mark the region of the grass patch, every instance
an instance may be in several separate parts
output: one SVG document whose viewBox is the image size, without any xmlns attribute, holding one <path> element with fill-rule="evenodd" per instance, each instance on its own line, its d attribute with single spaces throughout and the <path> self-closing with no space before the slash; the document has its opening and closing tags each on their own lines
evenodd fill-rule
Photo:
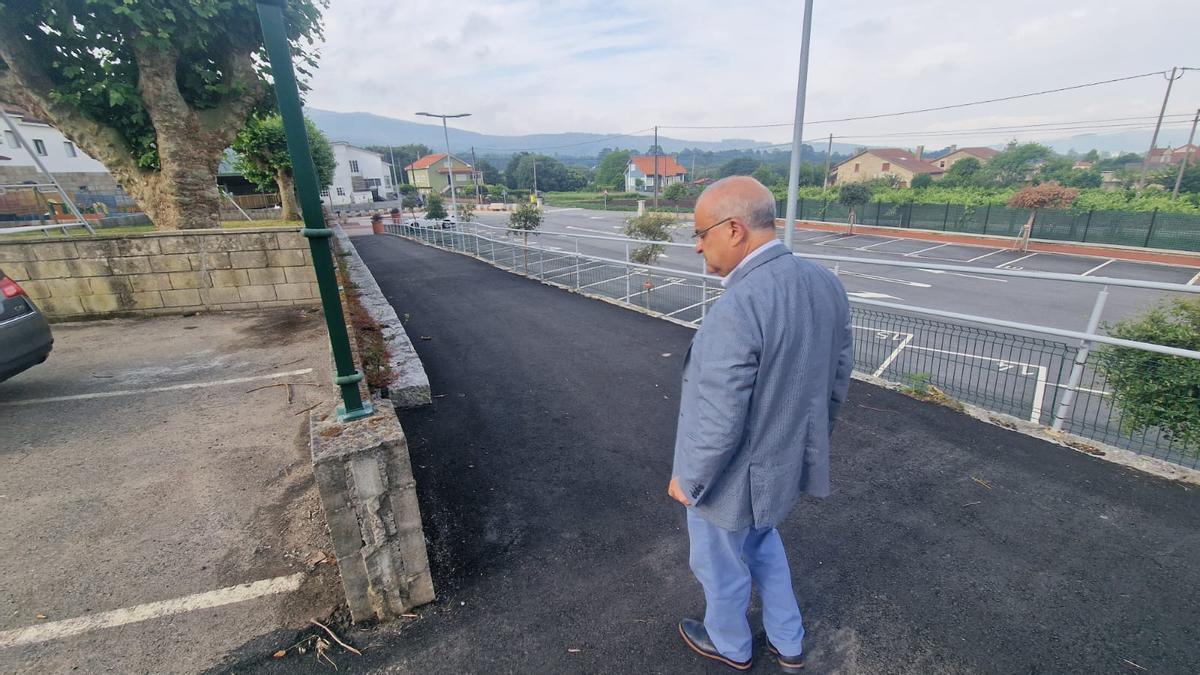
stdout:
<svg viewBox="0 0 1200 675">
<path fill-rule="evenodd" d="M 390 362 L 390 355 L 380 327 L 361 304 L 357 285 L 350 283 L 346 259 L 349 253 L 340 252 L 335 257 L 340 282 L 344 290 L 345 304 L 358 356 L 368 388 L 373 392 L 381 392 L 386 393 L 393 377 Z"/>
</svg>

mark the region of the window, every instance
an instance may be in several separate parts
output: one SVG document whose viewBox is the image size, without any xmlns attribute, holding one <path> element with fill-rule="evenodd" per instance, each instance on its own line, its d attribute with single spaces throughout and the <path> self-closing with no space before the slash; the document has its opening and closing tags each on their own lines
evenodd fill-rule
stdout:
<svg viewBox="0 0 1200 675">
<path fill-rule="evenodd" d="M 382 182 L 381 179 L 366 179 L 366 185 L 369 187 L 380 187 Z"/>
<path fill-rule="evenodd" d="M 324 197 L 326 197 L 330 196 L 330 192 L 328 186 L 320 191 L 320 195 Z"/>
<path fill-rule="evenodd" d="M 855 163 L 853 167 L 853 172 L 857 174 L 860 170 L 860 163 Z"/>
<path fill-rule="evenodd" d="M 64 141 L 64 149 L 68 157 L 76 157 L 77 155 L 76 149 L 74 145 L 71 141 Z"/>
<path fill-rule="evenodd" d="M 345 192 L 343 187 L 339 187 L 335 189 L 338 196 L 345 196 Z"/>
<path fill-rule="evenodd" d="M 39 139 L 34 139 L 33 141 L 35 152 L 39 155 L 43 156 L 47 156 L 47 153 L 45 145 L 43 141 Z"/>
<path fill-rule="evenodd" d="M 11 148 L 18 148 L 19 146 L 15 133 L 11 131 L 6 130 L 5 134 L 8 145 Z"/>
<path fill-rule="evenodd" d="M 945 162 L 944 160 L 940 160 L 938 165 L 940 169 L 941 168 L 945 168 Z"/>
<path fill-rule="evenodd" d="M 881 169 L 884 173 L 890 171 L 891 167 L 890 163 L 888 162 L 884 162 Z"/>
<path fill-rule="evenodd" d="M 349 163 L 350 170 L 352 174 L 356 174 L 360 173 L 359 164 L 357 160 L 350 160 Z"/>
</svg>

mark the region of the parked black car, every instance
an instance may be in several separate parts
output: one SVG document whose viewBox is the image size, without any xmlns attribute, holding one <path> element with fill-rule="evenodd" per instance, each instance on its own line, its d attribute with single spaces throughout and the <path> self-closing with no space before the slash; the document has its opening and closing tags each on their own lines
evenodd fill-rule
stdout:
<svg viewBox="0 0 1200 675">
<path fill-rule="evenodd" d="M 53 346 L 53 339 L 49 324 L 33 302 L 20 287 L 0 270 L 0 382 L 46 360 Z"/>
</svg>

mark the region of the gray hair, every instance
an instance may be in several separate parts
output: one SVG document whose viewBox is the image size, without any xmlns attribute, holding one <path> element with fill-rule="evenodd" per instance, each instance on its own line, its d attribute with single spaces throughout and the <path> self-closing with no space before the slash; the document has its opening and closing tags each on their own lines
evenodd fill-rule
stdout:
<svg viewBox="0 0 1200 675">
<path fill-rule="evenodd" d="M 714 200 L 713 207 L 725 217 L 735 217 L 744 221 L 749 228 L 763 230 L 775 230 L 776 201 L 769 189 L 753 178 L 745 176 L 729 176 L 715 182 L 706 189 L 702 196 Z"/>
</svg>

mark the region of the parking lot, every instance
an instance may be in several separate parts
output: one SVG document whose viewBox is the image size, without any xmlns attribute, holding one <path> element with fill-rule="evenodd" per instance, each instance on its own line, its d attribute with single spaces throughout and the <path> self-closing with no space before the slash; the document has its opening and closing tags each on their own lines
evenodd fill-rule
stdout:
<svg viewBox="0 0 1200 675">
<path fill-rule="evenodd" d="M 330 394 L 327 349 L 318 312 L 288 309 L 250 314 L 222 314 L 55 325 L 56 345 L 48 361 L 0 384 L 0 537 L 7 543 L 0 564 L 0 672 L 196 672 L 219 665 L 227 652 L 244 645 L 273 650 L 310 619 L 324 616 L 338 603 L 339 590 L 334 563 L 312 565 L 313 555 L 329 550 L 308 457 L 307 410 Z"/>
</svg>

